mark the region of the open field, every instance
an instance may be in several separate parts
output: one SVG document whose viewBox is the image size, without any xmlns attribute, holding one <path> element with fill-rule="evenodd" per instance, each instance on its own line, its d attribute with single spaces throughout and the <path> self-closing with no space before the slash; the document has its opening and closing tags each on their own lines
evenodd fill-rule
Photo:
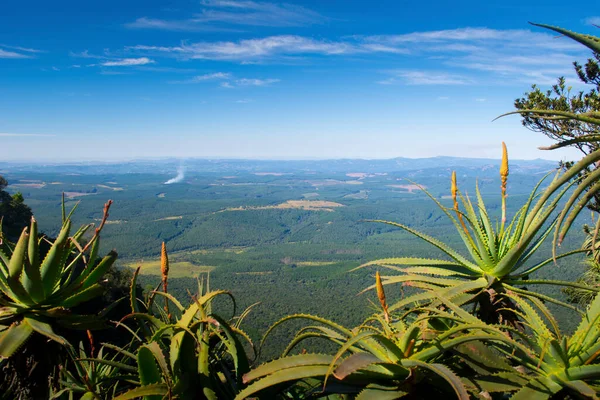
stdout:
<svg viewBox="0 0 600 400">
<path fill-rule="evenodd" d="M 232 208 L 228 208 L 221 211 L 242 211 L 257 210 L 280 209 L 298 209 L 310 211 L 334 211 L 334 208 L 343 207 L 345 205 L 338 203 L 329 201 L 309 200 L 289 200 L 278 205 L 257 207 L 247 206 L 243 206 Z"/>
<path fill-rule="evenodd" d="M 186 261 L 181 262 L 169 262 L 169 277 L 172 278 L 197 277 L 199 273 L 204 273 L 213 271 L 216 268 L 212 266 L 199 266 Z M 129 268 L 134 269 L 141 265 L 140 274 L 161 276 L 161 269 L 160 260 L 154 260 L 150 261 L 142 261 L 138 263 L 131 263 L 125 264 Z"/>
</svg>

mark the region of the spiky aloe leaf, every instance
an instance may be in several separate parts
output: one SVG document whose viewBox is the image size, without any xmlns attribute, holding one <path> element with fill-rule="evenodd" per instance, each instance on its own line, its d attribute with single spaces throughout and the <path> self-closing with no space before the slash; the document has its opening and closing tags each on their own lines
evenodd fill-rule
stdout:
<svg viewBox="0 0 600 400">
<path fill-rule="evenodd" d="M 197 313 L 199 313 L 201 308 L 208 304 L 216 297 L 220 295 L 228 295 L 232 299 L 235 305 L 235 300 L 229 291 L 221 290 L 217 290 L 208 293 L 202 296 L 189 306 L 187 310 L 183 313 L 181 317 L 177 323 L 178 326 L 184 327 L 188 327 L 193 320 Z"/>
<path fill-rule="evenodd" d="M 466 386 L 472 389 L 476 389 L 476 392 L 484 391 L 489 393 L 508 392 L 518 391 L 528 383 L 529 379 L 514 372 L 504 372 L 496 374 L 475 376 L 467 377 L 463 377 L 462 379 Z"/>
<path fill-rule="evenodd" d="M 417 367 L 429 370 L 442 378 L 448 382 L 454 390 L 459 400 L 469 400 L 470 397 L 464 385 L 458 376 L 454 372 L 444 365 L 435 363 L 427 363 L 422 361 L 411 359 L 402 360 L 402 365 L 408 368 L 412 368 Z"/>
<path fill-rule="evenodd" d="M 362 352 L 358 352 L 360 353 L 355 353 L 343 360 L 335 370 L 333 374 L 337 379 L 342 380 L 351 374 L 361 369 L 374 364 L 383 362 L 379 358 L 374 355 L 370 353 Z"/>
<path fill-rule="evenodd" d="M 275 372 L 257 381 L 238 393 L 235 399 L 240 400 L 246 399 L 252 395 L 258 393 L 263 390 L 286 382 L 290 382 L 313 377 L 324 377 L 328 370 L 328 365 L 324 365 L 310 365 L 283 369 Z"/>
<path fill-rule="evenodd" d="M 32 327 L 25 321 L 19 323 L 15 323 L 5 330 L 0 332 L 0 358 L 9 358 L 26 342 L 33 332 Z"/>
<path fill-rule="evenodd" d="M 26 322 L 30 325 L 33 330 L 42 335 L 65 346 L 70 346 L 69 342 L 64 338 L 54 332 L 51 326 L 47 323 L 30 316 L 24 318 L 24 322 Z"/>
<path fill-rule="evenodd" d="M 546 400 L 551 398 L 555 394 L 562 389 L 562 386 L 547 378 L 538 378 L 530 381 L 511 397 L 511 400 Z"/>
<path fill-rule="evenodd" d="M 579 393 L 584 398 L 594 400 L 598 400 L 598 392 L 591 387 L 583 381 L 579 380 L 571 381 L 564 382 L 564 385 L 573 391 Z"/>
<path fill-rule="evenodd" d="M 459 253 L 445 244 L 438 240 L 428 235 L 422 233 L 402 224 L 390 221 L 380 220 L 368 220 L 368 222 L 374 222 L 383 223 L 394 226 L 398 227 L 414 235 L 436 247 L 458 263 L 464 267 L 474 272 L 481 272 L 481 269 L 475 264 L 468 260 Z"/>
<path fill-rule="evenodd" d="M 106 289 L 102 285 L 98 284 L 89 287 L 62 301 L 61 306 L 65 308 L 70 308 L 75 306 L 83 302 L 85 302 L 102 295 Z"/>
<path fill-rule="evenodd" d="M 117 251 L 111 250 L 101 261 L 85 278 L 82 284 L 82 289 L 88 288 L 100 280 L 106 273 L 114 263 L 118 256 Z M 92 268 L 91 264 L 88 268 Z"/>
<path fill-rule="evenodd" d="M 169 390 L 168 386 L 165 384 L 149 384 L 151 385 L 141 386 L 133 389 L 114 398 L 113 400 L 128 400 L 137 399 L 141 397 L 147 397 L 151 396 L 155 398 L 161 399 L 168 394 Z"/>
<path fill-rule="evenodd" d="M 37 224 L 36 220 L 32 216 L 28 245 L 28 262 L 24 264 L 25 273 L 22 277 L 23 286 L 34 302 L 39 303 L 45 298 L 40 272 L 39 247 Z"/>
<path fill-rule="evenodd" d="M 144 386 L 152 384 L 157 384 L 161 382 L 161 371 L 156 362 L 156 360 L 152 350 L 146 345 L 140 347 L 137 354 L 138 372 L 141 385 Z M 159 400 L 163 397 L 158 395 L 153 396 L 147 394 L 144 398 L 147 400 Z"/>
<path fill-rule="evenodd" d="M 60 277 L 62 270 L 62 263 L 64 258 L 66 258 L 67 244 L 71 225 L 71 221 L 67 220 L 64 224 L 56 240 L 51 247 L 41 265 L 41 274 L 45 295 L 49 296 L 53 291 L 56 283 Z"/>
<path fill-rule="evenodd" d="M 222 343 L 226 346 L 227 350 L 233 361 L 236 375 L 236 380 L 241 383 L 243 380 L 243 375 L 250 370 L 250 364 L 243 346 L 229 326 L 227 322 L 217 315 L 213 314 L 210 316 L 215 319 L 220 325 L 220 329 L 225 333 L 225 337 L 221 339 Z"/>
<path fill-rule="evenodd" d="M 586 313 L 583 317 L 575 332 L 572 336 L 572 340 L 575 354 L 581 349 L 597 342 L 600 336 L 600 294 L 598 294 L 590 304 Z"/>
<path fill-rule="evenodd" d="M 303 354 L 299 355 L 290 356 L 278 359 L 261 365 L 247 373 L 243 377 L 243 382 L 246 383 L 271 375 L 275 373 L 289 368 L 293 368 L 305 366 L 319 365 L 327 367 L 333 358 L 331 355 L 315 354 Z"/>
<path fill-rule="evenodd" d="M 584 45 L 596 53 L 600 53 L 600 38 L 591 35 L 587 35 L 578 33 L 562 28 L 544 24 L 531 23 L 532 25 L 552 30 L 556 32 L 566 36 Z"/>
<path fill-rule="evenodd" d="M 27 227 L 22 232 L 18 241 L 13 251 L 8 267 L 8 278 L 11 280 L 15 280 L 20 278 L 23 268 L 27 251 L 28 238 Z"/>
<path fill-rule="evenodd" d="M 355 400 L 393 400 L 401 398 L 409 394 L 409 393 L 398 389 L 397 387 L 391 387 L 380 385 L 374 384 L 370 384 L 358 394 L 355 398 Z"/>
</svg>

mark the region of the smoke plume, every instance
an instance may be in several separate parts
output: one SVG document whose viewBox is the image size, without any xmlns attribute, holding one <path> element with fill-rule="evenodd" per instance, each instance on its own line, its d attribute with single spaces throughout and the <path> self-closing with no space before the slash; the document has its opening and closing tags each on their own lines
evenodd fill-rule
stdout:
<svg viewBox="0 0 600 400">
<path fill-rule="evenodd" d="M 183 165 L 181 165 L 177 170 L 177 175 L 173 178 L 170 179 L 163 184 L 170 185 L 168 184 L 178 183 L 183 181 L 185 177 L 185 169 Z"/>
</svg>

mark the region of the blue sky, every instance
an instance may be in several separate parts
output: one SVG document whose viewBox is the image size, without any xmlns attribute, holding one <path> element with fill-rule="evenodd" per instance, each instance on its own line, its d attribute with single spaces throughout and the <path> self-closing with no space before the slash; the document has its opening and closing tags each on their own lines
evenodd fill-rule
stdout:
<svg viewBox="0 0 600 400">
<path fill-rule="evenodd" d="M 536 147 L 547 143 L 542 136 L 522 128 L 518 116 L 491 122 L 494 117 L 511 110 L 513 101 L 535 83 L 546 88 L 563 74 L 576 89 L 580 89 L 570 63 L 591 55 L 579 44 L 529 25 L 528 21 L 553 24 L 581 32 L 594 33 L 600 18 L 574 3 L 559 1 L 300 1 L 287 3 L 239 0 L 145 1 L 97 1 L 27 1 L 2 3 L 0 15 L 0 160 L 110 160 L 154 157 L 349 158 L 427 157 L 441 155 L 498 158 L 501 140 L 507 142 L 513 158 L 561 158 L 570 154 L 542 152 Z"/>
</svg>

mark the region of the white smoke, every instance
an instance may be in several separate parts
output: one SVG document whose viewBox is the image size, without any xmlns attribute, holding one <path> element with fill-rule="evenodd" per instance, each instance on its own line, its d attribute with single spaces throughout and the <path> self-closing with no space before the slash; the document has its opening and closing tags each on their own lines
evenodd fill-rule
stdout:
<svg viewBox="0 0 600 400">
<path fill-rule="evenodd" d="M 176 177 L 170 179 L 163 184 L 170 185 L 168 184 L 178 183 L 183 181 L 185 177 L 185 167 L 182 165 L 178 167 Z"/>
</svg>

